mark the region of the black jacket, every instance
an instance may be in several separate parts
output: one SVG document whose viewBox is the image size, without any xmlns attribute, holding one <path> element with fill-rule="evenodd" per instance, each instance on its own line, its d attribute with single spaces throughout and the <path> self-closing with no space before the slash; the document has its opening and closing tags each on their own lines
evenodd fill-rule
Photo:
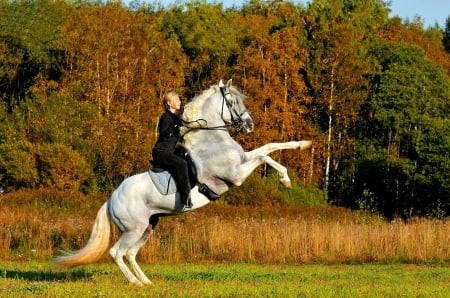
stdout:
<svg viewBox="0 0 450 298">
<path fill-rule="evenodd" d="M 179 127 L 181 121 L 180 117 L 172 113 L 167 109 L 162 115 L 159 121 L 158 127 L 159 131 L 159 136 L 157 141 L 154 147 L 154 149 L 162 150 L 170 152 L 174 152 L 177 142 L 180 136 L 180 132 Z"/>
</svg>

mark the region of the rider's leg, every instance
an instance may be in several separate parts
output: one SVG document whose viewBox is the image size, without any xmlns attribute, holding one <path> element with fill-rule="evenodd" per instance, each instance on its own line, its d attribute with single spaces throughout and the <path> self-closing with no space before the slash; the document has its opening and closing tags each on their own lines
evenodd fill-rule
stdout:
<svg viewBox="0 0 450 298">
<path fill-rule="evenodd" d="M 164 151 L 154 152 L 153 158 L 173 175 L 177 184 L 178 191 L 179 191 L 182 203 L 188 207 L 193 207 L 190 199 L 190 193 L 191 187 L 189 179 L 188 172 L 187 162 L 182 158 L 172 153 Z"/>
<path fill-rule="evenodd" d="M 175 164 L 173 174 L 176 180 L 181 199 L 181 201 L 186 207 L 191 208 L 192 204 L 190 196 L 191 185 L 189 180 L 187 164 L 185 160 L 175 155 L 173 162 Z"/>
</svg>

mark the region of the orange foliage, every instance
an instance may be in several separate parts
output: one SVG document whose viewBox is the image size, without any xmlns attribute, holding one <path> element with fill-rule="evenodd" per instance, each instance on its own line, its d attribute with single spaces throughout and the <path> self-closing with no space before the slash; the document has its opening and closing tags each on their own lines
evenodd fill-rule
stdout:
<svg viewBox="0 0 450 298">
<path fill-rule="evenodd" d="M 434 29 L 428 29 L 424 30 L 422 23 L 411 23 L 406 25 L 402 24 L 400 18 L 392 18 L 386 25 L 381 32 L 380 35 L 383 39 L 394 42 L 402 42 L 419 46 L 424 50 L 427 57 L 445 70 L 450 76 L 450 54 L 446 51 L 442 42 L 443 34 L 440 30 Z"/>
</svg>

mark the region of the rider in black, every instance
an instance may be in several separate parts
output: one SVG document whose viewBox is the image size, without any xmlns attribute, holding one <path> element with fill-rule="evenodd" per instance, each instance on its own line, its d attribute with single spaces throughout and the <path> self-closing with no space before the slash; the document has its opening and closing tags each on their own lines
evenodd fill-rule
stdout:
<svg viewBox="0 0 450 298">
<path fill-rule="evenodd" d="M 181 197 L 181 201 L 185 206 L 185 208 L 192 208 L 192 204 L 190 196 L 191 187 L 188 175 L 188 169 L 186 161 L 174 153 L 180 136 L 179 126 L 183 123 L 179 115 L 181 105 L 181 101 L 178 94 L 173 91 L 168 93 L 164 97 L 165 111 L 160 118 L 158 126 L 159 130 L 159 137 L 153 149 L 152 153 L 154 161 L 167 170 L 174 176 Z"/>
</svg>

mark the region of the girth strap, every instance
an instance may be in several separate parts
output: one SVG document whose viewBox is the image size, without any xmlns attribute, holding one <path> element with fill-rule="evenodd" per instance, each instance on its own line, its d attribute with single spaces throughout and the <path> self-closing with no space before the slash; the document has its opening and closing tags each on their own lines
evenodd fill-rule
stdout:
<svg viewBox="0 0 450 298">
<path fill-rule="evenodd" d="M 211 190 L 206 184 L 202 183 L 198 183 L 198 191 L 207 197 L 210 201 L 214 201 L 218 199 L 219 199 L 220 196 Z"/>
</svg>

